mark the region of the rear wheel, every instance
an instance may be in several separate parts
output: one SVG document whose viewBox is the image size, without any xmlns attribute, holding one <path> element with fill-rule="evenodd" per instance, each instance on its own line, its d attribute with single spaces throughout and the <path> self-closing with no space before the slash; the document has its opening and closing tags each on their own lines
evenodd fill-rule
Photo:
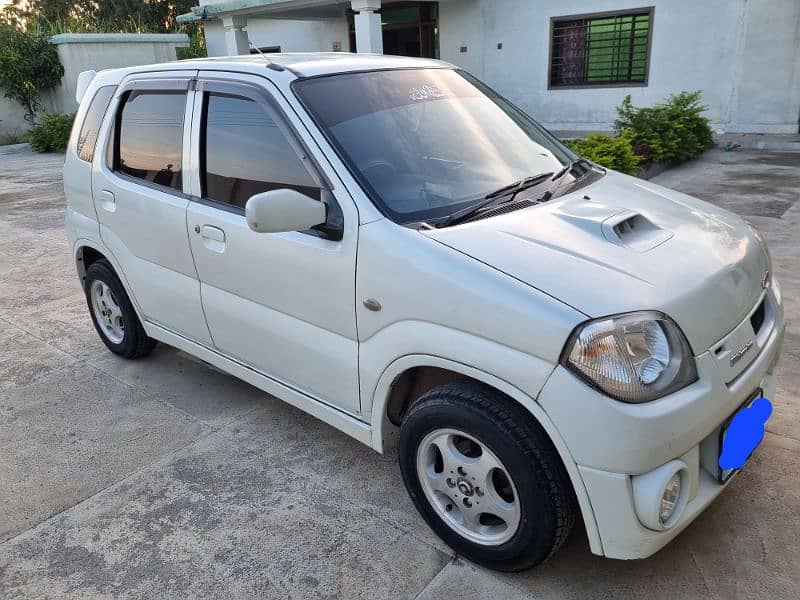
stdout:
<svg viewBox="0 0 800 600">
<path fill-rule="evenodd" d="M 156 341 L 147 336 L 122 284 L 111 266 L 104 258 L 95 262 L 88 268 L 84 283 L 87 302 L 94 325 L 104 343 L 112 352 L 127 358 L 137 358 L 149 354 L 156 345 Z"/>
<path fill-rule="evenodd" d="M 440 537 L 459 554 L 491 568 L 509 571 L 523 570 L 543 562 L 559 548 L 569 533 L 575 520 L 575 503 L 568 476 L 555 449 L 544 431 L 523 408 L 495 390 L 477 382 L 464 380 L 443 385 L 427 393 L 409 409 L 402 423 L 399 442 L 399 460 L 406 487 L 421 515 Z"/>
</svg>

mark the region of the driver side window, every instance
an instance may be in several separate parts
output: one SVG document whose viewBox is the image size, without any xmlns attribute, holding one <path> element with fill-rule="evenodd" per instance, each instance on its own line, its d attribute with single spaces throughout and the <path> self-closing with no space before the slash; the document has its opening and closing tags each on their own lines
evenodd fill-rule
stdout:
<svg viewBox="0 0 800 600">
<path fill-rule="evenodd" d="M 285 188 L 294 189 L 313 198 L 321 199 L 321 190 L 273 119 L 263 107 L 253 100 L 244 97 L 213 92 L 205 92 L 204 101 L 200 157 L 202 197 L 229 204 L 243 209 L 248 199 L 255 194 L 275 189 Z"/>
</svg>

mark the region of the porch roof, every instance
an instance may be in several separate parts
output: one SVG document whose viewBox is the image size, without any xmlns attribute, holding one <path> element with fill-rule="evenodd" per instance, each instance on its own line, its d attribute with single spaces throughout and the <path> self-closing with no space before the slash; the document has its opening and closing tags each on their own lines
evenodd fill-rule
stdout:
<svg viewBox="0 0 800 600">
<path fill-rule="evenodd" d="M 350 5 L 349 0 L 226 0 L 192 7 L 191 12 L 177 16 L 178 22 L 184 23 L 218 19 L 223 17 L 254 14 L 287 19 L 295 18 L 300 19 L 331 18 L 343 16 Z"/>
</svg>

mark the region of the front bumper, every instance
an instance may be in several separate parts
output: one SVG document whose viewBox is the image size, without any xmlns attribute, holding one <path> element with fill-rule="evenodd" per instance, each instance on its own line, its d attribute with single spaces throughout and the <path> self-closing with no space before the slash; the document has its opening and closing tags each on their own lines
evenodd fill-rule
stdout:
<svg viewBox="0 0 800 600">
<path fill-rule="evenodd" d="M 624 559 L 644 558 L 659 550 L 685 528 L 728 485 L 717 482 L 716 453 L 721 427 L 759 387 L 766 398 L 773 398 L 775 389 L 774 369 L 780 354 L 785 329 L 779 288 L 775 282 L 775 287 L 767 293 L 772 309 L 771 321 L 759 344 L 759 354 L 732 380 L 727 382 L 711 350 L 696 357 L 699 380 L 693 384 L 658 401 L 638 405 L 626 404 L 611 399 L 585 385 L 563 367 L 557 368 L 540 394 L 539 401 L 568 446 L 585 486 L 593 514 L 583 516 L 594 518 L 605 556 Z M 670 529 L 657 531 L 644 526 L 634 507 L 632 477 L 650 472 L 675 459 L 683 461 L 688 468 L 688 503 Z"/>
<path fill-rule="evenodd" d="M 660 550 L 692 522 L 728 485 L 735 475 L 724 484 L 718 483 L 716 476 L 701 464 L 701 446 L 710 443 L 717 444 L 719 428 L 682 456 L 677 457 L 689 466 L 690 480 L 688 494 L 689 500 L 677 521 L 669 530 L 655 531 L 642 525 L 634 507 L 631 476 L 624 474 L 609 472 L 578 465 L 579 470 L 590 499 L 600 537 L 604 555 L 610 558 L 625 559 L 645 558 Z M 763 380 L 762 385 L 765 397 L 775 392 L 775 376 L 769 373 Z"/>
</svg>

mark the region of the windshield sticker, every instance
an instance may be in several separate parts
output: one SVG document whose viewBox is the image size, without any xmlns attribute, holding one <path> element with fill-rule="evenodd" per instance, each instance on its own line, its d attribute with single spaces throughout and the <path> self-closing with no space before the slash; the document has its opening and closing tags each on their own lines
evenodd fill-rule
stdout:
<svg viewBox="0 0 800 600">
<path fill-rule="evenodd" d="M 425 86 L 411 88 L 409 91 L 409 95 L 412 100 L 418 101 L 439 98 L 444 97 L 445 93 L 440 89 L 431 85 L 423 85 Z"/>
</svg>

